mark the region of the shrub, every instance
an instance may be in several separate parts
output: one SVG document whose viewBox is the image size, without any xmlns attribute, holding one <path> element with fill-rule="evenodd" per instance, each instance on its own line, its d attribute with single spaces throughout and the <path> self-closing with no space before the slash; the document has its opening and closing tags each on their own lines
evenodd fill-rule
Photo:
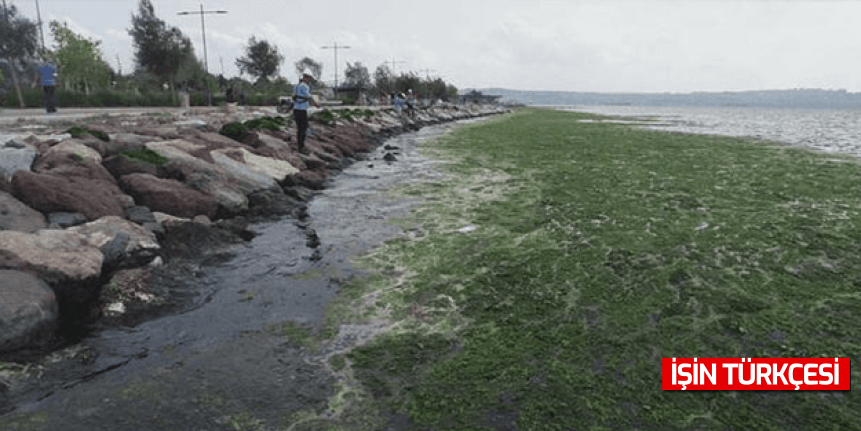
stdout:
<svg viewBox="0 0 861 431">
<path fill-rule="evenodd" d="M 246 121 L 242 123 L 236 122 L 225 124 L 218 133 L 231 138 L 240 142 L 244 140 L 250 130 L 255 129 L 282 130 L 287 124 L 287 118 L 278 116 L 274 117 L 268 116 Z"/>
</svg>

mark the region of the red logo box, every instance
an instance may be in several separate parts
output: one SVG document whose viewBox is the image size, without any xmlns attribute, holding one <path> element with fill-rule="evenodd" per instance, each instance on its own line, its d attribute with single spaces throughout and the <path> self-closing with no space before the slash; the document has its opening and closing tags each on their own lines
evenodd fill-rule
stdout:
<svg viewBox="0 0 861 431">
<path fill-rule="evenodd" d="M 662 390 L 668 390 L 850 390 L 850 358 L 662 358 Z"/>
</svg>

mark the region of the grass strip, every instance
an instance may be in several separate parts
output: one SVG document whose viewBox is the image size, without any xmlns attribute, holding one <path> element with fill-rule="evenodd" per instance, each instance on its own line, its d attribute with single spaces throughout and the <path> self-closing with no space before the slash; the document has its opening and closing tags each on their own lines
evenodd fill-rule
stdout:
<svg viewBox="0 0 861 431">
<path fill-rule="evenodd" d="M 400 221 L 407 235 L 388 242 L 365 260 L 367 267 L 394 274 L 358 299 L 368 317 L 395 320 L 394 330 L 346 355 L 349 373 L 361 384 L 365 399 L 355 407 L 384 415 L 391 426 L 421 429 L 861 429 L 861 400 L 857 392 L 725 391 L 701 392 L 662 392 L 660 364 L 661 357 L 849 357 L 856 363 L 861 357 L 861 290 L 861 168 L 857 159 L 811 152 L 772 143 L 725 137 L 675 134 L 641 130 L 625 125 L 581 121 L 596 115 L 524 108 L 517 113 L 467 127 L 427 145 L 424 151 L 444 161 L 451 180 L 400 187 L 395 193 L 427 197 L 427 203 Z M 339 426 L 350 428 L 348 413 Z"/>
</svg>

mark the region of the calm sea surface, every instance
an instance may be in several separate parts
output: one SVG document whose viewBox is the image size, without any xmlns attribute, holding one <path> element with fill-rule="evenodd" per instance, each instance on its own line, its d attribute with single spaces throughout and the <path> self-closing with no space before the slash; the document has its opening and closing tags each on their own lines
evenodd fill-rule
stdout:
<svg viewBox="0 0 861 431">
<path fill-rule="evenodd" d="M 698 134 L 711 134 L 750 137 L 772 140 L 833 153 L 842 153 L 861 156 L 861 110 L 821 110 L 775 109 L 744 107 L 651 107 L 629 106 L 575 106 L 562 109 L 606 115 L 657 119 L 661 124 L 647 128 Z"/>
</svg>

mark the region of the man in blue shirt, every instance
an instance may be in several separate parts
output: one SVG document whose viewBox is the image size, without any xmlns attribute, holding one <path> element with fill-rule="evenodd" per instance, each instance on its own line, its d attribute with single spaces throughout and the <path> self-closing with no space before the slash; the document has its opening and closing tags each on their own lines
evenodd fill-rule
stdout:
<svg viewBox="0 0 861 431">
<path fill-rule="evenodd" d="M 312 98 L 311 91 L 311 84 L 316 80 L 310 69 L 305 69 L 300 80 L 299 84 L 294 87 L 294 91 L 293 98 L 294 102 L 293 112 L 294 118 L 297 128 L 297 141 L 299 151 L 304 154 L 307 152 L 304 145 L 309 124 L 307 111 L 309 102 L 317 107 L 321 106 Z"/>
<path fill-rule="evenodd" d="M 48 113 L 52 113 L 56 112 L 57 102 L 56 87 L 57 83 L 56 74 L 56 69 L 51 63 L 46 63 L 38 69 L 41 75 L 41 82 L 43 90 L 43 102 Z"/>
</svg>

